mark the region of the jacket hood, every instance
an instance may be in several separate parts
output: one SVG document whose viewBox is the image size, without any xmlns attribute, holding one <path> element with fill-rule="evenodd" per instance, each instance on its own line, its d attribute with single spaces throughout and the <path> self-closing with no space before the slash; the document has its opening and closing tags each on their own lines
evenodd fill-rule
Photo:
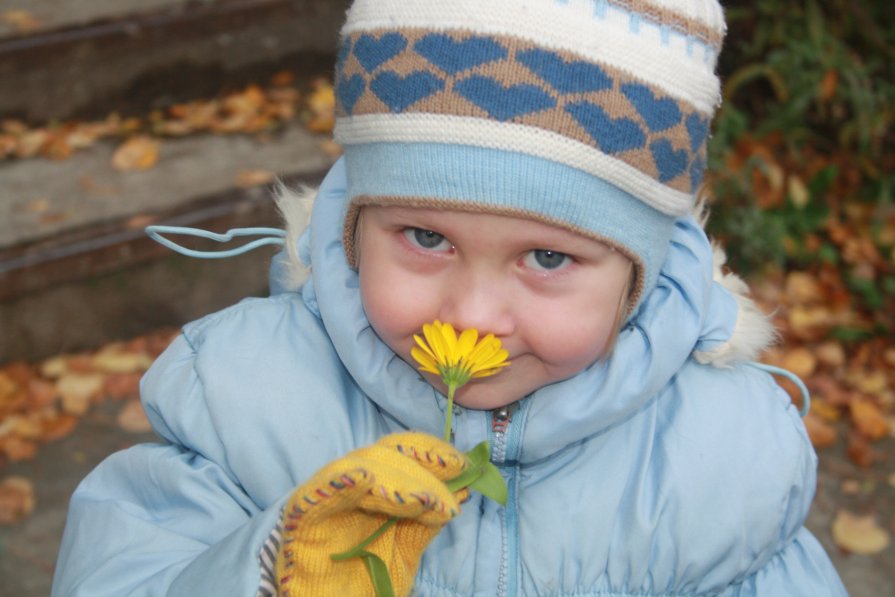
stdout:
<svg viewBox="0 0 895 597">
<path fill-rule="evenodd" d="M 622 330 L 611 354 L 569 379 L 543 387 L 524 399 L 527 404 L 520 461 L 536 461 L 570 445 L 617 425 L 648 403 L 691 357 L 706 365 L 724 367 L 752 359 L 774 339 L 771 324 L 746 295 L 746 285 L 733 274 L 722 274 L 723 252 L 712 247 L 699 223 L 692 216 L 677 220 L 667 257 L 661 269 L 657 284 Z M 444 421 L 445 398 L 379 339 L 366 318 L 360 296 L 357 272 L 349 266 L 342 245 L 342 229 L 348 201 L 343 158 L 334 165 L 317 192 L 307 188 L 300 194 L 281 192 L 280 205 L 287 222 L 287 238 L 299 239 L 297 245 L 287 244 L 286 252 L 272 267 L 271 292 L 300 291 L 307 306 L 321 318 L 346 369 L 366 395 L 388 416 L 403 426 L 439 435 Z M 299 236 L 307 203 L 314 200 L 310 226 Z M 307 263 L 312 276 L 298 289 L 298 282 Z"/>
</svg>

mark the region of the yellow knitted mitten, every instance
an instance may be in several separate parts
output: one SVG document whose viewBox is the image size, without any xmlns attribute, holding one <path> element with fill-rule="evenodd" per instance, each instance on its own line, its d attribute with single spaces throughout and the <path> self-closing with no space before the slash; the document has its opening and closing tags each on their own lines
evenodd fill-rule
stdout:
<svg viewBox="0 0 895 597">
<path fill-rule="evenodd" d="M 385 436 L 375 444 L 355 451 L 327 465 L 294 491 L 284 509 L 283 535 L 276 563 L 279 595 L 291 597 L 320 596 L 354 597 L 373 595 L 373 587 L 364 563 L 358 558 L 334 562 L 330 556 L 352 549 L 379 529 L 391 518 L 399 519 L 365 549 L 380 557 L 387 567 L 397 597 L 409 594 L 423 551 L 444 525 L 460 512 L 460 504 L 469 497 L 466 489 L 451 494 L 443 482 L 458 477 L 467 465 L 466 457 L 446 442 L 427 434 L 408 432 Z"/>
</svg>

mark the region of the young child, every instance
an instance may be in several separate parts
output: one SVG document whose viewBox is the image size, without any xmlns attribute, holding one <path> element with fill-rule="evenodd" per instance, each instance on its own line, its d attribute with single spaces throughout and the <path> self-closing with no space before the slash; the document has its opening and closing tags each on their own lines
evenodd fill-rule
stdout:
<svg viewBox="0 0 895 597">
<path fill-rule="evenodd" d="M 55 595 L 372 595 L 373 586 L 362 559 L 332 560 L 384 526 L 384 532 L 364 548 L 384 560 L 397 595 L 462 596 L 845 595 L 845 591 L 821 546 L 802 526 L 814 492 L 816 459 L 796 409 L 768 374 L 749 364 L 773 334 L 733 276 L 722 276 L 701 227 L 691 215 L 705 165 L 707 129 L 720 96 L 714 68 L 726 26 L 716 0 L 357 0 L 348 12 L 335 80 L 339 114 L 335 136 L 346 151 L 317 192 L 311 226 L 276 265 L 273 297 L 249 300 L 188 325 L 144 378 L 144 406 L 164 444 L 138 446 L 110 457 L 85 479 L 74 495 L 54 581 Z M 445 385 L 435 375 L 420 372 L 411 354 L 415 333 L 434 319 L 496 335 L 512 361 L 498 374 L 471 382 L 457 392 L 452 445 L 440 440 L 446 413 Z M 462 453 L 484 440 L 508 487 L 507 505 L 444 484 L 468 466 Z M 287 281 L 300 256 L 313 276 L 299 288 Z"/>
</svg>

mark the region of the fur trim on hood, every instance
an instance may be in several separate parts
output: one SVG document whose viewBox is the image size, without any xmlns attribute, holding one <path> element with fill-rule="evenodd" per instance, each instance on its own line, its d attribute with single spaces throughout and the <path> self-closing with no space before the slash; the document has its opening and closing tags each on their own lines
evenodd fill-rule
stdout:
<svg viewBox="0 0 895 597">
<path fill-rule="evenodd" d="M 284 268 L 281 273 L 280 283 L 285 290 L 294 292 L 300 287 L 310 272 L 310 263 L 305 263 L 298 249 L 298 239 L 309 223 L 314 200 L 317 194 L 317 188 L 304 185 L 296 189 L 291 189 L 279 180 L 274 190 L 276 205 L 285 225 L 286 233 L 284 250 L 288 258 L 283 260 Z"/>
<path fill-rule="evenodd" d="M 739 307 L 734 331 L 728 341 L 708 351 L 697 351 L 692 354 L 698 362 L 721 368 L 730 367 L 736 363 L 756 360 L 761 353 L 777 341 L 777 334 L 769 317 L 763 313 L 750 297 L 748 285 L 737 275 L 723 270 L 727 259 L 725 253 L 718 245 L 713 245 L 714 268 L 713 279 L 733 296 Z M 293 190 L 280 183 L 276 189 L 276 203 L 286 225 L 286 244 L 285 249 L 288 259 L 284 260 L 285 268 L 281 282 L 286 291 L 297 291 L 310 271 L 310 263 L 305 263 L 298 251 L 298 238 L 308 226 L 313 202 L 317 192 L 316 188 L 306 186 Z M 704 211 L 698 221 L 704 227 L 707 218 Z"/>
<path fill-rule="evenodd" d="M 729 272 L 725 273 L 726 254 L 718 245 L 713 243 L 713 279 L 727 290 L 737 302 L 738 310 L 735 328 L 729 340 L 723 344 L 708 351 L 696 351 L 693 355 L 698 362 L 719 367 L 729 367 L 738 362 L 755 361 L 761 353 L 777 341 L 777 335 L 769 316 L 762 312 L 749 295 L 748 285 L 738 276 Z"/>
</svg>

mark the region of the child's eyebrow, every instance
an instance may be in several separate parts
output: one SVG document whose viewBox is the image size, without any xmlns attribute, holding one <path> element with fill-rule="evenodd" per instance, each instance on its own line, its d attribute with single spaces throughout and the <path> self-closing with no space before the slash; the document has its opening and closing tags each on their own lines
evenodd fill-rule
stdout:
<svg viewBox="0 0 895 597">
<path fill-rule="evenodd" d="M 393 206 L 389 206 L 389 208 L 383 212 L 388 219 L 409 220 L 434 220 L 438 218 L 439 213 L 434 210 L 408 207 Z"/>
<path fill-rule="evenodd" d="M 546 245 L 539 248 L 559 250 L 563 252 L 574 252 L 593 251 L 598 248 L 609 250 L 609 245 L 602 241 L 581 235 L 565 229 L 544 224 L 541 228 L 525 237 L 520 236 L 519 240 L 527 240 L 532 243 Z"/>
<path fill-rule="evenodd" d="M 520 232 L 512 239 L 512 243 L 521 249 L 538 250 L 548 250 L 566 254 L 576 257 L 600 257 L 611 251 L 610 245 L 599 240 L 586 237 L 564 229 L 545 225 L 537 230 Z"/>
</svg>

